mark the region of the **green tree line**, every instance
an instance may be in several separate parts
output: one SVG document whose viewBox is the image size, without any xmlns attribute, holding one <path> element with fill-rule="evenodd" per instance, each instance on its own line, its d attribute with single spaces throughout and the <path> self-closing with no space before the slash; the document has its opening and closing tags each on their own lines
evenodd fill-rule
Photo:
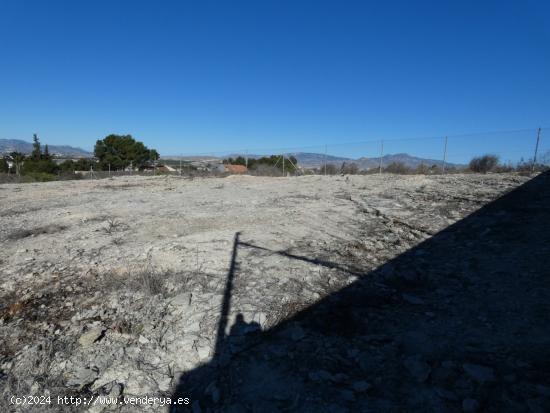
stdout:
<svg viewBox="0 0 550 413">
<path fill-rule="evenodd" d="M 66 160 L 60 163 L 56 162 L 49 151 L 48 145 L 42 146 L 38 137 L 35 133 L 33 139 L 33 147 L 31 152 L 28 156 L 18 152 L 12 152 L 8 157 L 13 163 L 15 167 L 10 170 L 7 157 L 0 158 L 0 173 L 13 173 L 42 181 L 51 180 L 62 174 L 67 176 L 77 171 L 89 171 L 92 167 L 94 170 L 123 169 L 129 167 L 141 169 L 150 163 L 160 159 L 157 150 L 147 148 L 144 144 L 133 139 L 131 135 L 110 135 L 103 139 L 97 141 L 94 150 L 95 159 L 89 158 L 83 158 L 76 160 Z"/>
<path fill-rule="evenodd" d="M 248 162 L 244 156 L 239 156 L 235 158 L 230 158 L 224 159 L 223 163 L 227 164 L 240 165 L 248 166 L 249 169 L 254 170 L 263 165 L 279 168 L 282 172 L 283 166 L 283 159 L 282 155 L 272 155 L 268 157 L 254 158 L 248 158 Z M 284 156 L 285 162 L 285 171 L 291 173 L 295 173 L 298 162 L 297 159 L 293 156 Z"/>
</svg>

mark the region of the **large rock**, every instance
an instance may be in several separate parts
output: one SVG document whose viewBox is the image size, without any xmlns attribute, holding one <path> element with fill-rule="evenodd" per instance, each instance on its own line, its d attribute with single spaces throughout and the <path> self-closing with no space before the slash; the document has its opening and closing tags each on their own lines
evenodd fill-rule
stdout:
<svg viewBox="0 0 550 413">
<path fill-rule="evenodd" d="M 105 330 L 105 328 L 101 327 L 92 327 L 92 328 L 82 335 L 80 337 L 78 340 L 79 344 L 83 347 L 87 347 L 98 341 L 103 337 Z"/>
<path fill-rule="evenodd" d="M 81 389 L 86 386 L 94 382 L 97 378 L 99 373 L 97 369 L 93 368 L 86 367 L 82 367 L 74 371 L 70 376 L 66 383 L 67 387 L 73 387 L 79 389 Z"/>
</svg>

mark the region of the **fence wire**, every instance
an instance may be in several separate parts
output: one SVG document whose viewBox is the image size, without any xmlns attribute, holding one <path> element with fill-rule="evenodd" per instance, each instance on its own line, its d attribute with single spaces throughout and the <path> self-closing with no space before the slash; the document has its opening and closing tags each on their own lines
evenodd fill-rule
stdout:
<svg viewBox="0 0 550 413">
<path fill-rule="evenodd" d="M 404 164 L 414 168 L 420 165 L 428 167 L 437 167 L 443 170 L 464 169 L 473 158 L 488 155 L 496 156 L 503 167 L 515 168 L 519 166 L 526 167 L 531 164 L 550 166 L 550 128 L 534 128 L 521 130 L 489 132 L 421 138 L 387 139 L 375 139 L 358 142 L 334 143 L 282 148 L 256 148 L 184 154 L 172 158 L 179 158 L 185 161 L 205 164 L 239 156 L 250 159 L 275 155 L 297 157 L 300 168 L 307 169 L 324 169 L 326 165 L 340 166 L 344 164 L 356 164 L 361 171 L 383 170 L 393 164 Z"/>
</svg>

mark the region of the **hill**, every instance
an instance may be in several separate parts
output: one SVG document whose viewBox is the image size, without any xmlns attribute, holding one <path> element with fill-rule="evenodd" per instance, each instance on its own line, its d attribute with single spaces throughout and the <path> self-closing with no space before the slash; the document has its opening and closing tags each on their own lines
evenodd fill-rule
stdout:
<svg viewBox="0 0 550 413">
<path fill-rule="evenodd" d="M 30 154 L 32 151 L 32 143 L 26 141 L 14 139 L 0 139 L 0 153 L 20 152 L 26 154 Z M 88 157 L 93 155 L 89 152 L 80 148 L 64 145 L 48 145 L 49 152 L 53 155 L 60 156 Z"/>
<path fill-rule="evenodd" d="M 439 160 L 417 157 L 404 153 L 400 153 L 398 154 L 390 154 L 382 156 L 382 165 L 385 166 L 395 162 L 402 163 L 408 167 L 416 167 L 422 164 L 430 166 L 433 165 L 442 166 L 443 162 Z M 380 158 L 376 157 L 369 158 L 367 157 L 361 157 L 356 159 L 350 158 L 327 155 L 326 160 L 327 164 L 341 165 L 344 162 L 357 164 L 362 170 L 374 168 L 379 166 Z M 318 167 L 323 165 L 325 161 L 325 154 L 299 152 L 290 154 L 297 158 L 300 166 L 308 168 Z M 452 166 L 448 162 L 447 165 Z"/>
<path fill-rule="evenodd" d="M 379 167 L 380 157 L 374 157 L 370 158 L 366 157 L 355 158 L 337 156 L 319 153 L 301 152 L 294 152 L 292 153 L 287 153 L 287 156 L 294 156 L 298 161 L 299 166 L 306 168 L 316 168 L 321 167 L 325 163 L 339 166 L 344 162 L 357 164 L 361 170 L 365 170 Z M 382 157 L 382 165 L 386 166 L 392 163 L 403 163 L 406 167 L 415 168 L 422 164 L 429 166 L 435 165 L 442 166 L 442 160 L 438 160 L 413 156 L 405 153 L 399 153 L 397 154 L 387 154 Z M 250 159 L 256 159 L 266 155 L 233 153 L 224 157 L 208 156 L 166 156 L 161 159 L 180 159 L 188 161 L 207 162 L 220 161 L 229 157 L 234 158 L 241 156 L 246 156 Z M 463 165 L 453 164 L 447 162 L 447 166 L 454 166 L 458 167 Z"/>
</svg>

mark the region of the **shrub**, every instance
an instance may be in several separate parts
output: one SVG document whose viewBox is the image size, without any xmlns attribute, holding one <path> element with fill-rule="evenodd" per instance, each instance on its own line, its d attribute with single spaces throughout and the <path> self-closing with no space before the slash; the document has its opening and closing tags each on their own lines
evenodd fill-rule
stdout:
<svg viewBox="0 0 550 413">
<path fill-rule="evenodd" d="M 49 159 L 43 159 L 35 160 L 31 158 L 27 158 L 23 164 L 22 171 L 24 175 L 30 175 L 34 174 L 38 176 L 39 175 L 54 175 L 59 171 L 59 167 L 57 165 L 53 160 Z M 41 178 L 36 180 L 42 180 Z"/>
<path fill-rule="evenodd" d="M 53 174 L 44 172 L 26 172 L 25 175 L 25 181 L 30 182 L 46 182 L 56 180 L 57 176 Z"/>
<path fill-rule="evenodd" d="M 17 180 L 18 177 L 13 174 L 0 173 L 0 184 L 3 183 L 10 183 L 17 182 L 18 178 Z"/>
<path fill-rule="evenodd" d="M 5 158 L 3 157 L 1 158 L 0 159 L 0 173 L 8 173 L 9 171 L 9 167 L 7 162 Z"/>
<path fill-rule="evenodd" d="M 332 164 L 327 164 L 325 167 L 324 165 L 320 167 L 320 173 L 324 175 L 326 171 L 327 176 L 328 175 L 333 175 L 338 174 L 338 170 L 336 166 Z"/>
<path fill-rule="evenodd" d="M 507 173 L 512 172 L 515 170 L 514 166 L 509 163 L 507 164 L 501 164 L 497 165 L 494 169 L 495 172 L 502 173 Z"/>
<path fill-rule="evenodd" d="M 254 168 L 250 171 L 252 175 L 261 176 L 281 176 L 282 174 L 282 170 L 272 165 L 260 164 L 254 166 Z"/>
<path fill-rule="evenodd" d="M 537 162 L 533 164 L 533 159 L 528 159 L 526 162 L 523 157 L 517 164 L 515 169 L 518 172 L 527 174 L 533 172 L 542 172 L 548 170 L 550 166 L 550 151 L 548 151 L 538 158 Z"/>
<path fill-rule="evenodd" d="M 92 159 L 86 158 L 81 158 L 76 161 L 72 161 L 74 170 L 79 171 L 89 171 L 91 167 L 92 168 L 97 171 L 98 170 L 98 166 L 96 162 Z M 108 169 L 108 164 L 107 167 Z"/>
<path fill-rule="evenodd" d="M 262 166 L 272 166 L 282 171 L 278 174 L 281 175 L 283 168 L 283 155 L 272 155 L 268 157 L 252 158 L 245 159 L 242 155 L 235 158 L 228 158 L 223 160 L 224 164 L 240 165 L 247 166 L 249 170 L 258 170 Z M 284 155 L 285 173 L 295 173 L 298 162 L 294 156 L 290 155 Z"/>
<path fill-rule="evenodd" d="M 344 174 L 350 174 L 354 175 L 359 173 L 359 168 L 357 164 L 355 163 L 348 163 L 344 162 L 341 167 L 341 173 Z"/>
<path fill-rule="evenodd" d="M 393 162 L 384 168 L 384 172 L 388 173 L 401 174 L 408 174 L 412 172 L 411 169 L 401 162 Z"/>
<path fill-rule="evenodd" d="M 480 157 L 475 157 L 470 161 L 469 165 L 469 169 L 474 172 L 481 173 L 486 173 L 494 169 L 498 166 L 499 160 L 498 156 L 489 154 L 487 154 Z"/>
</svg>

